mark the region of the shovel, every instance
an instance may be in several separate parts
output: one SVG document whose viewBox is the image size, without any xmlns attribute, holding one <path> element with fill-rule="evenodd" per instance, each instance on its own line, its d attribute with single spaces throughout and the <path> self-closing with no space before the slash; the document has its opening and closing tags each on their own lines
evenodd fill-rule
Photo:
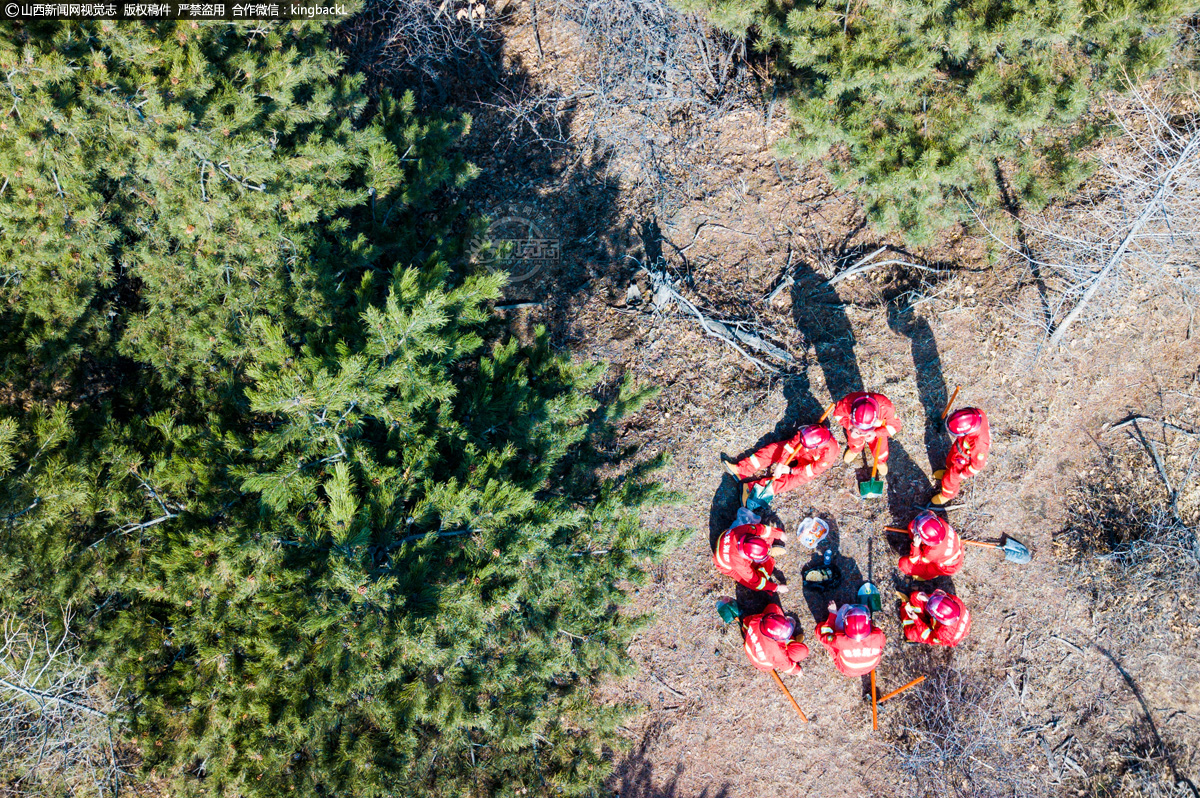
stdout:
<svg viewBox="0 0 1200 798">
<path fill-rule="evenodd" d="M 1021 564 L 1029 563 L 1032 559 L 1032 554 L 1024 544 L 1005 535 L 1001 543 L 994 543 L 970 540 L 960 537 L 961 543 L 982 547 L 1004 550 L 1006 560 Z M 907 529 L 885 526 L 886 531 L 912 536 Z"/>
<path fill-rule="evenodd" d="M 883 496 L 883 482 L 876 479 L 880 442 L 880 438 L 877 436 L 874 443 L 874 456 L 873 460 L 870 480 L 861 482 L 858 485 L 861 498 L 877 498 Z"/>
<path fill-rule="evenodd" d="M 799 715 L 803 722 L 808 723 L 809 720 L 784 683 L 776 670 L 772 670 L 771 674 L 774 680 L 781 689 L 787 698 Z"/>
<path fill-rule="evenodd" d="M 872 699 L 872 724 L 873 730 L 878 730 L 878 708 L 876 682 L 876 670 L 872 669 L 870 673 L 870 683 Z"/>
<path fill-rule="evenodd" d="M 1020 564 L 1029 563 L 1032 559 L 1032 554 L 1026 546 L 1018 541 L 1005 535 L 1001 543 L 994 543 L 962 539 L 962 543 L 977 546 L 1003 550 L 1006 560 Z"/>
<path fill-rule="evenodd" d="M 873 613 L 881 611 L 882 605 L 881 596 L 879 590 L 873 583 L 873 539 L 868 539 L 868 581 L 858 588 L 857 595 L 860 602 L 868 607 L 869 611 Z"/>
</svg>

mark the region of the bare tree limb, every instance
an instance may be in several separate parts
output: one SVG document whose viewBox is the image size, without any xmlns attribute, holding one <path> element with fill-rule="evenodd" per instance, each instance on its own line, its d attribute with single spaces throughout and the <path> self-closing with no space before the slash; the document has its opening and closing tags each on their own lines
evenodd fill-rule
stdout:
<svg viewBox="0 0 1200 798">
<path fill-rule="evenodd" d="M 1126 232 L 1120 243 L 1074 307 L 1057 326 L 1051 335 L 1047 345 L 1048 349 L 1053 350 L 1058 346 L 1067 330 L 1078 318 L 1083 310 L 1095 295 L 1107 277 L 1121 262 L 1130 246 L 1144 225 L 1159 209 L 1164 196 L 1170 187 L 1175 174 L 1188 162 L 1200 144 L 1200 130 L 1193 134 L 1175 162 L 1160 179 L 1156 191 Z"/>
<path fill-rule="evenodd" d="M 15 692 L 40 703 L 56 703 L 99 718 L 108 718 L 108 714 L 66 698 L 43 692 L 21 687 L 20 685 L 12 683 L 0 677 L 0 688 Z"/>
</svg>

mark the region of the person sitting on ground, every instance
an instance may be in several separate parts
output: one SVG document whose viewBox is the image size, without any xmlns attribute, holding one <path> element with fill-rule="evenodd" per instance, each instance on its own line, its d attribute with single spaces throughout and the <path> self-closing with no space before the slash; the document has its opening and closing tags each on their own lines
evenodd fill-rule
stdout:
<svg viewBox="0 0 1200 798">
<path fill-rule="evenodd" d="M 950 595 L 939 589 L 928 595 L 920 591 L 913 591 L 901 609 L 901 620 L 906 639 L 910 643 L 919 643 L 952 647 L 957 645 L 966 637 L 971 625 L 971 616 L 969 611 L 958 597 Z"/>
<path fill-rule="evenodd" d="M 874 624 L 869 610 L 866 606 L 858 604 L 844 604 L 839 611 L 835 601 L 830 601 L 828 607 L 829 615 L 825 622 L 817 624 L 815 631 L 818 638 L 833 657 L 834 664 L 840 672 L 849 677 L 857 677 L 870 673 L 879 665 L 886 640 L 884 632 Z"/>
<path fill-rule="evenodd" d="M 781 576 L 775 573 L 775 557 L 780 556 L 785 552 L 786 536 L 782 530 L 760 523 L 759 517 L 745 508 L 740 508 L 734 526 L 722 533 L 714 550 L 714 562 L 718 571 L 751 590 L 786 593 L 788 589 Z"/>
<path fill-rule="evenodd" d="M 924 581 L 955 574 L 962 566 L 964 561 L 963 545 L 957 532 L 944 520 L 931 510 L 921 512 L 907 527 L 912 540 L 910 554 L 899 559 L 898 568 L 905 574 Z"/>
<path fill-rule="evenodd" d="M 877 474 L 884 477 L 888 472 L 887 462 L 889 454 L 888 443 L 889 437 L 898 433 L 902 428 L 901 422 L 897 419 L 892 402 L 883 393 L 853 392 L 836 403 L 831 417 L 842 426 L 846 433 L 847 447 L 843 460 L 851 465 L 860 452 L 867 448 L 873 458 L 878 448 Z"/>
<path fill-rule="evenodd" d="M 742 504 L 752 510 L 767 506 L 775 496 L 808 483 L 827 471 L 837 459 L 840 447 L 827 428 L 817 425 L 803 426 L 790 440 L 769 443 L 739 462 L 725 462 L 726 469 L 740 482 L 766 470 L 765 477 L 743 484 Z"/>
<path fill-rule="evenodd" d="M 784 674 L 802 672 L 800 664 L 809 654 L 809 649 L 802 641 L 802 633 L 792 619 L 784 615 L 781 606 L 773 603 L 768 605 L 762 613 L 744 618 L 744 646 L 747 656 L 755 667 L 764 671 L 776 670 Z"/>
<path fill-rule="evenodd" d="M 947 430 L 956 438 L 946 458 L 946 468 L 933 473 L 934 478 L 941 480 L 940 490 L 931 500 L 932 504 L 938 506 L 948 503 L 957 496 L 963 479 L 976 475 L 985 467 L 991 443 L 990 428 L 986 413 L 976 408 L 964 408 L 950 415 L 946 422 Z"/>
</svg>

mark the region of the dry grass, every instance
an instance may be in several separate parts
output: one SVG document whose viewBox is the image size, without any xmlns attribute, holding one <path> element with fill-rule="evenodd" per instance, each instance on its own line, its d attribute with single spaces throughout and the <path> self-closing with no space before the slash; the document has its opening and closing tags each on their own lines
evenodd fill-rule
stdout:
<svg viewBox="0 0 1200 798">
<path fill-rule="evenodd" d="M 1055 538 L 1056 556 L 1069 565 L 1076 584 L 1092 593 L 1097 610 L 1132 622 L 1154 614 L 1156 634 L 1169 630 L 1179 644 L 1197 641 L 1200 628 L 1194 605 L 1200 594 L 1200 530 L 1192 519 L 1184 517 L 1179 505 L 1187 506 L 1200 488 L 1191 481 L 1190 471 L 1182 477 L 1180 490 L 1169 490 L 1147 451 L 1127 448 L 1085 474 L 1069 501 L 1069 523 Z"/>
<path fill-rule="evenodd" d="M 906 693 L 903 713 L 895 721 L 896 731 L 892 742 L 887 745 L 889 766 L 904 777 L 892 795 L 919 798 L 929 795 L 963 798 L 995 798 L 1012 795 L 1031 796 L 1041 794 L 1036 781 L 1029 778 L 1020 754 L 1022 745 L 1016 735 L 1019 720 L 1003 700 L 1001 685 L 984 675 L 948 667 L 934 670 L 920 687 Z"/>
<path fill-rule="evenodd" d="M 1195 603 L 1200 595 L 1200 532 L 1194 510 L 1200 491 L 1192 478 L 1199 448 L 1194 437 L 1183 432 L 1163 441 L 1144 424 L 1122 428 L 1132 433 L 1126 443 L 1107 450 L 1105 463 L 1084 474 L 1068 501 L 1069 523 L 1055 538 L 1055 554 L 1067 566 L 1074 581 L 1092 600 L 1095 627 L 1103 630 L 1094 646 L 1108 659 L 1136 700 L 1132 723 L 1093 742 L 1092 749 L 1109 750 L 1101 765 L 1077 780 L 1077 795 L 1093 798 L 1175 798 L 1200 796 L 1191 779 L 1200 730 L 1185 721 L 1194 708 L 1181 703 L 1196 675 L 1193 668 L 1200 632 Z M 1143 676 L 1155 673 L 1167 692 L 1148 697 L 1134 671 Z"/>
</svg>

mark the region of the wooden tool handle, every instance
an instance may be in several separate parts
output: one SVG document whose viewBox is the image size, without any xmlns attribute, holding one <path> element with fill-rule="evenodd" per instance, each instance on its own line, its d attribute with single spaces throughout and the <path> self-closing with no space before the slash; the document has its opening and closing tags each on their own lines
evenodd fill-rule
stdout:
<svg viewBox="0 0 1200 798">
<path fill-rule="evenodd" d="M 829 405 L 819 419 L 817 423 L 818 425 L 823 423 L 830 414 L 836 405 L 836 401 L 835 403 Z"/>
<path fill-rule="evenodd" d="M 911 535 L 908 529 L 888 526 L 886 526 L 883 528 L 887 531 L 899 533 L 906 535 Z"/>
<path fill-rule="evenodd" d="M 879 698 L 879 703 L 885 702 L 906 690 L 919 684 L 924 681 L 927 677 L 923 675 L 919 677 Z"/>
<path fill-rule="evenodd" d="M 877 433 L 874 443 L 874 455 L 872 464 L 871 481 L 875 481 L 877 468 L 878 464 L 879 452 L 881 440 Z"/>
<path fill-rule="evenodd" d="M 793 697 L 776 670 L 772 670 L 771 674 L 775 681 L 786 696 L 801 718 L 804 723 L 809 722 L 808 718 Z"/>
<path fill-rule="evenodd" d="M 941 415 L 941 420 L 945 420 L 945 419 L 959 392 L 961 386 L 956 386 L 955 390 L 946 405 Z"/>
<path fill-rule="evenodd" d="M 989 543 L 980 541 L 969 540 L 960 538 L 962 543 L 981 547 L 994 548 L 1003 548 L 1002 544 Z"/>
<path fill-rule="evenodd" d="M 877 696 L 876 687 L 876 672 L 874 668 L 870 673 L 870 677 L 872 700 L 872 722 L 873 730 L 878 730 Z"/>
</svg>

